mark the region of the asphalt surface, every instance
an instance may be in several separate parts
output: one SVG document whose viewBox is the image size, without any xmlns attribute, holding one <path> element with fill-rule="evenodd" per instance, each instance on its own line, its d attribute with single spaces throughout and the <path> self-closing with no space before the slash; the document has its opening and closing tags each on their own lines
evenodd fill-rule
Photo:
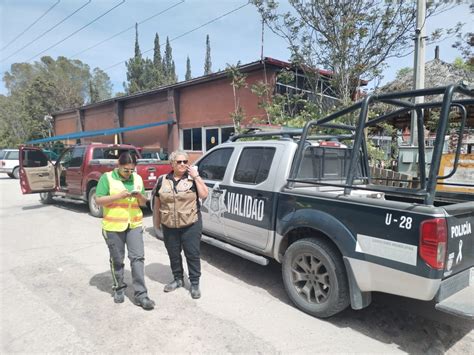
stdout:
<svg viewBox="0 0 474 355">
<path fill-rule="evenodd" d="M 68 352 L 119 353 L 362 353 L 474 354 L 474 323 L 435 311 L 433 303 L 374 293 L 372 305 L 358 312 L 348 309 L 327 320 L 318 319 L 301 312 L 292 305 L 284 291 L 279 263 L 264 267 L 204 244 L 202 248 L 202 299 L 192 300 L 186 288 L 168 294 L 163 293 L 163 287 L 171 278 L 168 259 L 163 243 L 151 236 L 152 222 L 150 212 L 145 213 L 146 280 L 150 296 L 158 304 L 153 311 L 145 311 L 132 303 L 133 291 L 128 287 L 124 304 L 114 304 L 111 294 L 112 281 L 108 265 L 108 251 L 100 232 L 100 220 L 89 216 L 86 205 L 59 201 L 52 205 L 41 205 L 38 195 L 21 195 L 18 181 L 0 175 L 0 271 L 2 288 L 0 294 L 0 353 L 64 353 Z M 130 268 L 126 260 L 126 282 L 131 285 Z"/>
</svg>

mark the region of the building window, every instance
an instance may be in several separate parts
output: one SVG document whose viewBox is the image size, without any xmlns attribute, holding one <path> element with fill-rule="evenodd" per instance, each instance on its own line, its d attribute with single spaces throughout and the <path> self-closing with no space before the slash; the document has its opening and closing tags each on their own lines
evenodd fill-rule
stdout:
<svg viewBox="0 0 474 355">
<path fill-rule="evenodd" d="M 201 151 L 202 149 L 202 135 L 201 128 L 193 128 L 191 129 L 183 129 L 183 148 L 184 150 L 195 151 Z"/>
<path fill-rule="evenodd" d="M 190 151 L 207 151 L 222 143 L 227 141 L 234 132 L 234 127 L 203 127 L 205 128 L 200 128 L 182 129 L 182 146 L 183 150 Z"/>
</svg>

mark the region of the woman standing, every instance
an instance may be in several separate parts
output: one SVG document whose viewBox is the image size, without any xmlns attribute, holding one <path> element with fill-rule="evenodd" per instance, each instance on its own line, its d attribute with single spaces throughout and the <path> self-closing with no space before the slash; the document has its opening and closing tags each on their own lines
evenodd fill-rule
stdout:
<svg viewBox="0 0 474 355">
<path fill-rule="evenodd" d="M 143 215 L 139 205 L 146 205 L 147 200 L 144 194 L 144 186 L 142 178 L 134 172 L 136 165 L 136 156 L 126 152 L 121 154 L 118 160 L 118 168 L 102 175 L 96 189 L 96 203 L 103 207 L 103 218 L 102 223 L 103 235 L 110 253 L 110 266 L 113 279 L 114 303 L 124 303 L 124 291 L 127 286 L 124 282 L 124 268 L 125 246 L 126 244 L 131 267 L 135 303 L 146 310 L 152 310 L 155 304 L 148 296 L 144 278 L 144 249 L 142 219 Z"/>
<path fill-rule="evenodd" d="M 160 177 L 155 188 L 154 211 L 155 226 L 161 226 L 165 244 L 169 257 L 174 280 L 164 287 L 164 292 L 170 292 L 184 285 L 181 253 L 183 249 L 186 258 L 191 286 L 190 292 L 193 299 L 201 298 L 199 286 L 199 280 L 201 275 L 200 252 L 200 244 L 202 229 L 202 222 L 199 199 L 205 199 L 208 194 L 208 189 L 197 170 L 188 165 L 188 153 L 181 151 L 176 151 L 169 155 L 173 171 L 166 175 Z"/>
</svg>

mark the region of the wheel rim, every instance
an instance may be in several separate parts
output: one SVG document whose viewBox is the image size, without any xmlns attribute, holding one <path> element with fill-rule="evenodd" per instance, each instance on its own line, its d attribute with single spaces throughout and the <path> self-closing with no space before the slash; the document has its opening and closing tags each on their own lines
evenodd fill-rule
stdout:
<svg viewBox="0 0 474 355">
<path fill-rule="evenodd" d="M 19 169 L 17 168 L 13 170 L 13 175 L 17 180 L 19 177 Z"/>
<path fill-rule="evenodd" d="M 329 296 L 331 288 L 329 274 L 324 263 L 314 255 L 306 253 L 298 255 L 294 258 L 291 267 L 291 281 L 294 288 L 301 298 L 302 298 L 307 302 L 313 304 L 320 304 L 325 302 Z"/>
<path fill-rule="evenodd" d="M 40 198 L 44 200 L 46 200 L 48 196 L 48 193 L 43 192 L 41 193 L 40 194 Z"/>
</svg>

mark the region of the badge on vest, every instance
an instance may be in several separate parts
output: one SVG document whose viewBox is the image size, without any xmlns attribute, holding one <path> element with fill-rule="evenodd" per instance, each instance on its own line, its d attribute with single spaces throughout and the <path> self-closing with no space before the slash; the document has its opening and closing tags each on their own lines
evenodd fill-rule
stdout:
<svg viewBox="0 0 474 355">
<path fill-rule="evenodd" d="M 177 184 L 176 189 L 179 192 L 183 192 L 187 191 L 193 186 L 192 182 L 191 182 L 187 180 L 182 180 Z"/>
</svg>

